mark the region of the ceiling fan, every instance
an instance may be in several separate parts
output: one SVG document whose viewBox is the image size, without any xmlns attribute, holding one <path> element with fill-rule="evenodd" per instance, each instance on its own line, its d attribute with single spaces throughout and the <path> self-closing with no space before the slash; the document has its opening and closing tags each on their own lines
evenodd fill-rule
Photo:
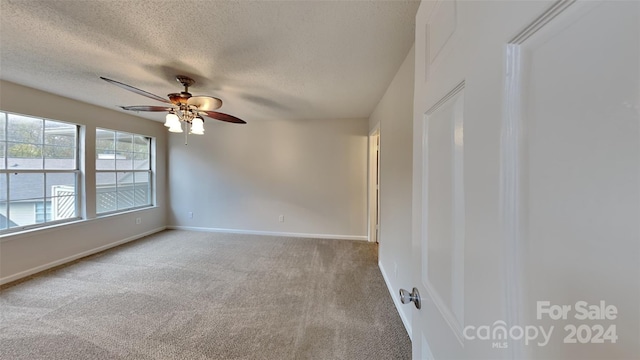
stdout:
<svg viewBox="0 0 640 360">
<path fill-rule="evenodd" d="M 123 110 L 136 111 L 159 112 L 167 112 L 165 126 L 169 128 L 169 132 L 183 133 L 182 122 L 191 126 L 189 133 L 200 135 L 204 134 L 203 122 L 204 122 L 203 116 L 222 121 L 240 124 L 246 124 L 245 121 L 231 115 L 214 111 L 218 109 L 222 106 L 222 100 L 218 98 L 209 96 L 194 96 L 187 90 L 196 82 L 192 78 L 182 75 L 177 75 L 176 80 L 184 86 L 184 91 L 177 93 L 171 93 L 167 95 L 168 99 L 120 82 L 104 77 L 100 77 L 102 80 L 132 92 L 166 104 L 166 106 L 147 106 L 143 105 L 133 106 L 120 106 Z"/>
</svg>

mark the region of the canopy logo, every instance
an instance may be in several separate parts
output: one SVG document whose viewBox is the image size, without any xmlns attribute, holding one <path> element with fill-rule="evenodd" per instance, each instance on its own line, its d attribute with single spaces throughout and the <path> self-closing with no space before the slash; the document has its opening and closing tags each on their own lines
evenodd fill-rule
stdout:
<svg viewBox="0 0 640 360">
<path fill-rule="evenodd" d="M 508 342 L 504 340 L 520 340 L 524 339 L 525 344 L 528 345 L 535 340 L 538 346 L 544 346 L 548 344 L 555 326 L 550 326 L 546 332 L 544 326 L 525 325 L 527 326 L 512 326 L 508 329 L 506 322 L 499 320 L 490 325 L 485 325 L 477 327 L 469 325 L 464 328 L 463 333 L 466 340 L 490 340 L 493 342 L 492 347 L 497 348 L 508 348 Z M 538 342 L 539 337 L 541 338 Z"/>
</svg>

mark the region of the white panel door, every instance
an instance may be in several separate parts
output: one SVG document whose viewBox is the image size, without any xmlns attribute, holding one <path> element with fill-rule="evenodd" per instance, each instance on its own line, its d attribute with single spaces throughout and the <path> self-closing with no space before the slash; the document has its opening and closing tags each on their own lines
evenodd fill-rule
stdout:
<svg viewBox="0 0 640 360">
<path fill-rule="evenodd" d="M 444 1 L 423 1 L 416 17 L 416 64 L 414 106 L 413 254 L 414 283 L 422 295 L 422 308 L 412 314 L 413 359 L 640 359 L 640 114 L 640 1 Z"/>
</svg>

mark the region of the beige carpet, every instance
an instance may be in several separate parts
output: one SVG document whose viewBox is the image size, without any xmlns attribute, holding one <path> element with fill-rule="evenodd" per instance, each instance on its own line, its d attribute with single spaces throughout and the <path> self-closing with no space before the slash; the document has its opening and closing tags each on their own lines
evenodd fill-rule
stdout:
<svg viewBox="0 0 640 360">
<path fill-rule="evenodd" d="M 7 359 L 305 359 L 410 359 L 411 344 L 377 266 L 376 246 L 367 242 L 219 234 L 171 230 L 162 232 L 10 285 L 0 290 L 0 359 Z"/>
</svg>

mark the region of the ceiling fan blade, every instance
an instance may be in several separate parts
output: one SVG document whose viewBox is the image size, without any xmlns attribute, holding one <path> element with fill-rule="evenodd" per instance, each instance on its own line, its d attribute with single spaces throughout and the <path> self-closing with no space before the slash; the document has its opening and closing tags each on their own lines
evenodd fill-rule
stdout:
<svg viewBox="0 0 640 360">
<path fill-rule="evenodd" d="M 124 89 L 135 93 L 155 100 L 166 103 L 170 103 L 171 102 L 167 99 L 151 93 L 145 91 L 126 84 L 110 79 L 103 77 L 99 77 L 103 80 L 110 83 L 120 87 Z"/>
<path fill-rule="evenodd" d="M 138 111 L 159 112 L 164 112 L 169 111 L 173 109 L 172 107 L 160 106 L 120 106 L 122 109 L 132 111 Z"/>
<path fill-rule="evenodd" d="M 211 118 L 222 121 L 240 124 L 246 124 L 246 121 L 240 119 L 231 115 L 213 111 L 202 111 L 205 115 Z"/>
<path fill-rule="evenodd" d="M 212 111 L 218 109 L 222 106 L 222 100 L 214 97 L 206 96 L 193 96 L 186 101 L 189 106 L 194 106 L 200 111 Z"/>
</svg>

